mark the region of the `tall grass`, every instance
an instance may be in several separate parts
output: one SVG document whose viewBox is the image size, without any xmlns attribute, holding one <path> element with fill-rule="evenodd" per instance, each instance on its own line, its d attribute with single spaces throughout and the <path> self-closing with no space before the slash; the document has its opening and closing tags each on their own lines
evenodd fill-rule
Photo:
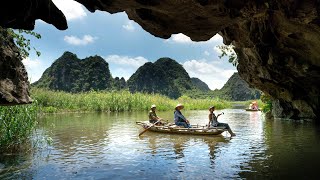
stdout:
<svg viewBox="0 0 320 180">
<path fill-rule="evenodd" d="M 221 100 L 217 99 L 192 99 L 186 96 L 183 96 L 176 100 L 171 99 L 165 96 L 157 94 L 131 93 L 127 91 L 100 91 L 98 92 L 94 91 L 74 94 L 58 91 L 52 91 L 44 89 L 32 88 L 31 92 L 32 98 L 37 100 L 41 108 L 41 112 L 50 112 L 73 111 L 137 111 L 148 110 L 152 104 L 157 104 L 157 109 L 163 111 L 168 110 L 172 110 L 179 103 L 183 103 L 186 109 L 193 110 L 206 109 L 210 106 L 215 105 L 219 109 L 230 107 L 230 103 L 226 101 Z"/>
<path fill-rule="evenodd" d="M 8 106 L 0 106 L 0 152 L 7 151 L 14 151 L 18 149 L 21 145 L 28 141 L 31 134 L 36 124 L 36 118 L 38 111 L 36 102 L 30 105 Z"/>
</svg>

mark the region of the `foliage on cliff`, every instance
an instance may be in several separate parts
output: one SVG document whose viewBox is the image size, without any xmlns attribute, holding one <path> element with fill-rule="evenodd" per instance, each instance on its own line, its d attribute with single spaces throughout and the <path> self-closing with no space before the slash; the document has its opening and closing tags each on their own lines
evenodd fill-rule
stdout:
<svg viewBox="0 0 320 180">
<path fill-rule="evenodd" d="M 238 73 L 234 73 L 229 79 L 223 87 L 219 90 L 214 90 L 212 94 L 226 100 L 239 101 L 244 101 L 252 99 L 259 99 L 261 94 L 260 91 L 257 90 L 249 87 L 249 86 L 245 81 L 241 79 Z"/>
<path fill-rule="evenodd" d="M 192 98 L 202 99 L 207 98 L 218 98 L 230 101 L 245 101 L 249 100 L 258 99 L 260 98 L 260 91 L 254 89 L 249 87 L 249 86 L 245 81 L 241 79 L 238 73 L 234 73 L 220 90 L 218 89 L 217 89 L 213 91 L 202 91 L 194 90 L 188 91 L 184 94 Z"/>
<path fill-rule="evenodd" d="M 204 82 L 197 78 L 193 77 L 192 79 L 191 77 L 192 84 L 198 88 L 200 90 L 206 92 L 210 91 L 210 89 L 208 85 Z"/>
<path fill-rule="evenodd" d="M 122 77 L 123 78 L 115 77 L 113 83 L 113 89 L 117 90 L 121 90 L 126 89 L 127 85 L 126 84 L 126 80 Z"/>
<path fill-rule="evenodd" d="M 46 69 L 42 76 L 38 81 L 33 84 L 35 87 L 46 88 L 54 90 L 60 90 L 70 92 L 82 92 L 92 90 L 102 90 L 111 89 L 114 81 L 111 75 L 108 64 L 102 57 L 98 56 L 91 56 L 81 60 L 74 54 L 70 52 L 65 52 L 62 56 L 55 61 L 48 69 Z"/>
<path fill-rule="evenodd" d="M 183 94 L 188 91 L 197 88 L 193 84 L 190 77 L 184 68 L 179 63 L 172 59 L 168 58 L 160 58 L 154 63 L 149 62 L 140 67 L 130 78 L 127 83 L 130 91 L 133 92 L 159 93 L 160 94 L 166 95 L 172 98 L 178 98 Z"/>
<path fill-rule="evenodd" d="M 128 89 L 132 92 L 140 92 L 152 94 L 161 94 L 175 99 L 185 95 L 189 97 L 198 99 L 209 98 L 217 98 L 234 101 L 242 101 L 260 98 L 260 92 L 250 88 L 248 84 L 240 78 L 240 77 L 236 72 L 220 90 L 211 91 L 206 83 L 197 78 L 191 78 L 181 64 L 170 58 L 159 58 L 155 63 L 150 62 L 146 63 L 142 66 L 131 76 L 127 82 L 122 78 L 116 77 L 113 79 L 110 73 L 108 64 L 104 59 L 99 56 L 92 56 L 81 60 L 74 54 L 66 51 L 62 56 L 55 61 L 43 74 L 39 81 L 35 82 L 33 85 L 40 88 L 45 88 L 53 90 L 60 90 L 73 93 L 80 92 L 84 92 L 92 90 L 121 90 Z"/>
</svg>

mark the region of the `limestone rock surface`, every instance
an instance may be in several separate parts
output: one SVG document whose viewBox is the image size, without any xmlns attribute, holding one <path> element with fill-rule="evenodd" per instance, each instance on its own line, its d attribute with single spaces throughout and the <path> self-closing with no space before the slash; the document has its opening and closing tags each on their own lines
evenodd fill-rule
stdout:
<svg viewBox="0 0 320 180">
<path fill-rule="evenodd" d="M 12 38 L 7 30 L 0 28 L 0 45 L 1 43 L 0 50 L 0 105 L 7 105 L 22 104 L 31 103 L 32 101 L 29 95 L 29 85 L 27 73 L 25 68 L 22 62 L 22 59 L 18 56 L 19 52 L 18 49 L 14 43 Z"/>
<path fill-rule="evenodd" d="M 217 33 L 222 35 L 226 44 L 232 43 L 235 47 L 239 60 L 238 70 L 241 77 L 252 86 L 261 90 L 275 99 L 275 107 L 279 108 L 282 112 L 275 113 L 278 117 L 298 119 L 303 118 L 309 118 L 316 119 L 320 117 L 320 96 L 319 92 L 320 62 L 320 2 L 315 0 L 304 1 L 298 0 L 250 0 L 246 1 L 234 0 L 185 0 L 181 1 L 165 0 L 75 0 L 86 6 L 89 11 L 101 10 L 113 13 L 126 11 L 129 18 L 140 24 L 145 30 L 158 37 L 167 38 L 176 33 L 182 33 L 188 36 L 193 40 L 198 41 L 208 40 Z M 40 18 L 54 25 L 59 29 L 63 29 L 67 27 L 63 18 L 55 6 L 50 6 L 51 0 L 14 0 L 1 2 L 0 15 L 0 25 L 5 27 L 26 28 L 32 28 L 34 19 Z M 3 5 L 7 2 L 16 2 L 15 4 Z M 34 2 L 39 3 L 36 7 Z"/>
</svg>

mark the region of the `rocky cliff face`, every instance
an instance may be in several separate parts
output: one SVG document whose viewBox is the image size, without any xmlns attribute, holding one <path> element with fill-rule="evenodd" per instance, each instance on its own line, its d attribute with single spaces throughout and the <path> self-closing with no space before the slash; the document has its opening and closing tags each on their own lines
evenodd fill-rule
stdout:
<svg viewBox="0 0 320 180">
<path fill-rule="evenodd" d="M 70 92 L 82 92 L 92 90 L 102 90 L 111 89 L 113 84 L 113 79 L 110 72 L 108 63 L 104 59 L 99 56 L 91 56 L 81 60 L 74 54 L 70 52 L 65 52 L 62 56 L 55 61 L 48 69 L 46 69 L 41 78 L 36 82 L 33 85 L 37 87 L 44 88 L 48 88 L 54 90 L 60 90 Z"/>
<path fill-rule="evenodd" d="M 195 88 L 192 83 L 191 79 L 185 69 L 179 63 L 172 59 L 168 58 L 160 58 L 154 63 L 149 62 L 140 67 L 128 80 L 128 86 L 130 91 L 133 92 L 159 93 L 160 94 L 166 95 L 172 98 L 177 98 L 181 96 L 185 91 Z"/>
<path fill-rule="evenodd" d="M 240 76 L 251 85 L 272 96 L 275 100 L 275 106 L 281 111 L 274 111 L 276 116 L 296 119 L 303 118 L 311 118 L 315 119 L 320 117 L 320 98 L 318 81 L 320 76 L 320 26 L 320 2 L 315 0 L 306 1 L 290 0 L 250 0 L 246 1 L 232 0 L 223 0 L 219 1 L 205 0 L 168 1 L 150 0 L 108 0 L 100 1 L 76 0 L 88 8 L 92 12 L 98 9 L 112 13 L 125 11 L 129 17 L 141 25 L 145 30 L 158 37 L 167 38 L 174 33 L 183 33 L 196 41 L 207 40 L 219 32 L 224 38 L 225 44 L 233 43 L 239 59 L 238 71 Z M 51 17 L 62 18 L 49 0 L 45 3 L 41 0 L 2 1 L 0 12 L 0 25 L 8 27 L 30 28 L 26 24 L 32 25 L 34 19 L 41 18 L 61 29 L 66 28 L 65 21 L 58 21 Z"/>
<path fill-rule="evenodd" d="M 249 87 L 248 83 L 241 79 L 238 73 L 234 73 L 220 90 L 215 90 L 214 93 L 217 96 L 223 99 L 229 100 L 232 101 L 244 101 L 258 99 L 260 98 L 260 92 L 256 90 Z"/>
<path fill-rule="evenodd" d="M 208 85 L 204 82 L 202 81 L 198 78 L 193 77 L 192 79 L 191 77 L 191 81 L 194 86 L 200 90 L 205 92 L 210 91 L 210 89 Z"/>
<path fill-rule="evenodd" d="M 0 105 L 7 105 L 22 104 L 31 103 L 31 99 L 29 96 L 29 86 L 27 73 L 25 68 L 22 63 L 22 59 L 19 55 L 19 49 L 14 45 L 13 39 L 10 35 L 7 30 L 0 28 L 0 45 L 1 43 L 0 50 Z"/>
<path fill-rule="evenodd" d="M 113 83 L 113 88 L 116 90 L 121 90 L 126 89 L 127 85 L 126 80 L 122 77 L 123 78 L 115 77 Z"/>
</svg>

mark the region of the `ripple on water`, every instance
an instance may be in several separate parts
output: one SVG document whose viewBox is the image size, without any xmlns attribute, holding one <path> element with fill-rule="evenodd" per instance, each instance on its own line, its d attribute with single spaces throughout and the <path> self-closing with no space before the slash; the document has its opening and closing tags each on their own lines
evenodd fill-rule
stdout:
<svg viewBox="0 0 320 180">
<path fill-rule="evenodd" d="M 237 135 L 235 138 L 229 138 L 227 133 L 213 137 L 172 135 L 148 132 L 139 137 L 138 136 L 140 130 L 135 122 L 145 118 L 146 113 L 120 113 L 80 114 L 81 118 L 75 116 L 65 115 L 46 116 L 40 121 L 39 130 L 43 131 L 43 136 L 50 136 L 53 140 L 53 144 L 44 147 L 32 154 L 16 158 L 21 161 L 17 163 L 6 161 L 0 161 L 0 180 L 8 177 L 15 179 L 146 179 L 233 179 L 241 178 L 256 179 L 286 177 L 282 172 L 289 168 L 296 177 L 300 177 L 301 169 L 299 165 L 307 162 L 319 165 L 320 159 L 319 154 L 320 140 L 317 136 L 319 131 L 313 126 L 280 121 L 264 120 L 260 112 L 246 112 L 242 110 L 222 110 L 225 114 L 219 117 L 219 121 L 228 123 Z M 184 113 L 196 124 L 203 125 L 207 123 L 207 111 L 190 111 Z M 159 112 L 159 116 L 167 118 L 172 116 L 172 112 Z M 313 175 L 311 167 L 303 169 Z"/>
</svg>

